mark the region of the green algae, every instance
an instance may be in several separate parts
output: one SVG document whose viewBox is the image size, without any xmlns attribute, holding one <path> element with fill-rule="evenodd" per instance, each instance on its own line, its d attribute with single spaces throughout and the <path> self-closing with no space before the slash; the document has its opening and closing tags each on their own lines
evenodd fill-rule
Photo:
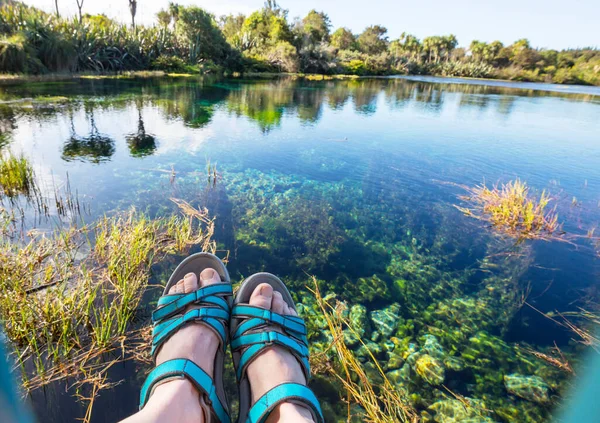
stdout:
<svg viewBox="0 0 600 423">
<path fill-rule="evenodd" d="M 567 376 L 542 360 L 503 340 L 501 336 L 522 304 L 525 287 L 517 282 L 531 263 L 530 251 L 525 247 L 515 256 L 496 258 L 496 253 L 507 246 L 493 242 L 488 245 L 489 255 L 482 259 L 482 268 L 490 270 L 478 276 L 475 269 L 450 269 L 449 265 L 455 253 L 439 254 L 438 249 L 448 251 L 447 235 L 443 229 L 430 241 L 415 228 L 390 236 L 380 232 L 381 241 L 375 242 L 353 228 L 379 217 L 377 206 L 354 213 L 365 193 L 345 185 L 342 192 L 335 183 L 325 183 L 273 173 L 267 175 L 253 170 L 228 176 L 227 190 L 235 205 L 233 213 L 238 229 L 236 236 L 237 248 L 247 254 L 251 249 L 257 258 L 263 254 L 290 259 L 307 272 L 319 275 L 319 284 L 327 293 L 327 301 L 346 300 L 349 320 L 360 339 L 350 331 L 344 331 L 345 342 L 365 365 L 369 375 L 377 380 L 377 373 L 368 361 L 373 356 L 382 364 L 389 379 L 413 395 L 414 406 L 424 411 L 424 421 L 441 422 L 467 421 L 487 423 L 496 422 L 537 422 L 548 418 L 549 412 L 544 401 L 524 403 L 523 395 L 509 396 L 504 384 L 505 377 L 513 373 L 543 375 L 544 379 L 553 380 L 554 389 L 562 390 Z M 376 265 L 372 275 L 357 277 L 352 266 L 340 267 L 335 277 L 329 277 L 328 266 L 333 259 L 339 267 L 339 253 L 349 244 L 362 244 L 362 251 L 369 250 L 388 265 Z M 309 296 L 297 294 L 300 313 L 307 319 L 313 351 L 326 353 L 332 339 Z M 495 412 L 481 414 L 446 410 L 450 404 L 456 407 L 458 400 L 440 400 L 446 392 L 442 385 L 454 387 L 474 403 L 485 401 L 485 408 Z M 288 282 L 298 293 L 306 284 L 306 277 L 289 269 Z M 261 270 L 261 261 L 254 260 L 255 267 L 246 272 Z M 476 275 L 480 280 L 474 290 L 469 283 Z M 347 207 L 343 216 L 336 212 L 342 203 Z M 369 268 L 369 254 L 363 254 L 365 267 Z"/>
</svg>

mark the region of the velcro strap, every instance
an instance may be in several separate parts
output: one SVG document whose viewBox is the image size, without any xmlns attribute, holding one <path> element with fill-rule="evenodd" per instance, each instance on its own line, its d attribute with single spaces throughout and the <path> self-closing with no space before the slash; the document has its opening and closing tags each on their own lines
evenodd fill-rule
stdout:
<svg viewBox="0 0 600 423">
<path fill-rule="evenodd" d="M 173 359 L 165 362 L 157 366 L 147 377 L 141 391 L 139 408 L 142 409 L 149 399 L 153 389 L 157 384 L 169 378 L 184 377 L 191 381 L 201 394 L 206 396 L 206 402 L 211 408 L 221 423 L 230 423 L 230 417 L 227 410 L 220 400 L 216 392 L 213 380 L 209 375 L 192 361 L 185 359 Z"/>
<path fill-rule="evenodd" d="M 153 355 L 160 345 L 164 342 L 179 329 L 184 325 L 193 322 L 200 321 L 209 325 L 219 334 L 223 346 L 226 342 L 227 336 L 225 327 L 225 323 L 229 318 L 229 313 L 222 309 L 214 307 L 204 307 L 190 310 L 183 315 L 162 322 L 154 326 L 153 333 L 152 350 L 151 354 Z"/>
<path fill-rule="evenodd" d="M 299 404 L 306 407 L 311 410 L 316 423 L 324 423 L 324 418 L 318 400 L 312 391 L 306 386 L 294 383 L 285 383 L 275 387 L 262 396 L 251 408 L 247 418 L 246 423 L 264 423 L 275 408 L 280 404 L 284 402 L 289 402 Z"/>
<path fill-rule="evenodd" d="M 231 341 L 231 347 L 234 351 L 257 344 L 265 344 L 270 345 L 275 344 L 291 348 L 301 356 L 308 356 L 309 353 L 308 348 L 304 343 L 301 343 L 294 339 L 282 333 L 271 331 L 263 332 L 248 334 L 235 338 Z"/>
<path fill-rule="evenodd" d="M 229 311 L 229 303 L 218 296 L 229 296 L 233 294 L 231 284 L 227 283 L 220 283 L 207 286 L 186 294 L 176 294 L 164 295 L 159 299 L 157 308 L 152 314 L 152 319 L 154 323 L 180 312 L 186 307 L 191 304 L 210 303 Z"/>
<path fill-rule="evenodd" d="M 266 323 L 279 325 L 281 327 L 286 330 L 292 331 L 300 335 L 306 335 L 306 327 L 303 319 L 297 316 L 283 315 L 270 310 L 248 305 L 235 305 L 232 310 L 232 318 L 237 319 L 255 318 L 263 320 Z M 241 329 L 238 327 L 235 335 L 240 335 L 248 329 Z"/>
</svg>

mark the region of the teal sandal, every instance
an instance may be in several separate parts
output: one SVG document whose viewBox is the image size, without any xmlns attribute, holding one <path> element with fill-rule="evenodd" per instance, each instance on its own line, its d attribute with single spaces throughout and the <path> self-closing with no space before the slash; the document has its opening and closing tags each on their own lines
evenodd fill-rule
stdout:
<svg viewBox="0 0 600 423">
<path fill-rule="evenodd" d="M 209 253 L 198 253 L 188 257 L 180 263 L 171 276 L 152 316 L 154 325 L 153 330 L 152 355 L 155 361 L 158 349 L 179 329 L 192 322 L 201 322 L 214 331 L 218 336 L 221 342 L 215 358 L 214 372 L 215 376 L 214 380 L 195 363 L 187 359 L 173 359 L 158 365 L 148 376 L 142 388 L 140 398 L 140 410 L 144 407 L 157 385 L 175 379 L 188 378 L 203 397 L 203 407 L 211 422 L 230 423 L 228 404 L 223 383 L 223 367 L 228 335 L 227 327 L 230 317 L 232 302 L 232 288 L 228 272 L 221 260 Z M 168 294 L 170 288 L 190 272 L 199 275 L 206 267 L 215 269 L 223 282 L 200 288 L 196 291 L 184 294 Z M 200 307 L 183 312 L 190 305 L 197 305 Z"/>
<path fill-rule="evenodd" d="M 261 308 L 248 305 L 251 296 L 256 287 L 262 283 L 269 283 L 275 291 L 280 292 L 289 307 L 296 309 L 291 295 L 281 280 L 270 273 L 258 273 L 251 276 L 243 282 L 235 297 L 231 323 L 231 343 L 233 359 L 239 384 L 240 402 L 239 423 L 263 423 L 279 404 L 286 402 L 296 403 L 307 408 L 312 412 L 315 422 L 320 423 L 324 421 L 319 403 L 313 392 L 306 386 L 294 383 L 283 383 L 270 390 L 253 405 L 251 403 L 251 389 L 246 373 L 247 366 L 257 357 L 273 344 L 286 348 L 296 357 L 302 368 L 307 381 L 310 379 L 309 351 L 305 325 L 303 319 L 297 316 L 283 315 Z M 264 329 L 275 326 L 278 331 Z"/>
</svg>

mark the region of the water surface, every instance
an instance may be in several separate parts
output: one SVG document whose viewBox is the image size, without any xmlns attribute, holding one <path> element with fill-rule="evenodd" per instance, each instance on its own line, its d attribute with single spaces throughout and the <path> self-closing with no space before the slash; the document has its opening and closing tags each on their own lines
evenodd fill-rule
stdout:
<svg viewBox="0 0 600 423">
<path fill-rule="evenodd" d="M 577 365 L 582 350 L 569 333 L 523 303 L 523 299 L 542 312 L 588 309 L 598 290 L 598 247 L 588 238 L 570 238 L 570 242 L 528 242 L 515 246 L 513 241 L 497 235 L 483 223 L 462 215 L 456 208 L 466 185 L 502 183 L 519 177 L 533 187 L 537 196 L 547 189 L 553 196 L 565 231 L 583 236 L 600 221 L 600 97 L 597 89 L 560 89 L 528 84 L 456 83 L 439 78 L 399 79 L 366 79 L 346 81 L 234 80 L 215 81 L 177 78 L 128 80 L 78 80 L 65 83 L 40 83 L 0 87 L 1 148 L 24 153 L 33 161 L 38 177 L 47 188 L 68 182 L 89 211 L 82 216 L 87 221 L 134 206 L 155 216 L 174 211 L 170 197 L 182 198 L 196 206 L 206 206 L 216 218 L 219 249 L 229 252 L 229 268 L 235 281 L 260 270 L 278 274 L 290 285 L 313 330 L 310 337 L 316 349 L 328 344 L 305 288 L 313 274 L 321 283 L 321 289 L 354 306 L 364 306 L 369 317 L 362 322 L 365 338 L 393 381 L 410 392 L 418 409 L 442 421 L 441 404 L 453 404 L 446 389 L 427 382 L 417 371 L 415 361 L 427 354 L 444 364 L 444 385 L 459 395 L 485 402 L 485 409 L 494 410 L 482 422 L 539 422 L 548 420 L 555 405 L 568 393 L 569 375 L 524 351 L 528 349 L 549 353 L 555 344 Z M 93 422 L 114 421 L 134 412 L 144 369 L 128 362 L 115 371 L 128 381 L 98 398 Z M 33 394 L 32 402 L 41 422 L 72 421 L 84 413 L 59 385 Z M 538 376 L 549 389 L 550 404 L 508 393 L 503 376 Z M 346 412 L 335 392 L 321 388 L 328 420 L 335 421 Z M 70 102 L 31 105 L 29 99 L 44 96 L 65 96 Z M 207 183 L 206 162 L 217 165 L 219 175 L 216 185 Z M 49 229 L 57 218 L 27 223 Z"/>
</svg>

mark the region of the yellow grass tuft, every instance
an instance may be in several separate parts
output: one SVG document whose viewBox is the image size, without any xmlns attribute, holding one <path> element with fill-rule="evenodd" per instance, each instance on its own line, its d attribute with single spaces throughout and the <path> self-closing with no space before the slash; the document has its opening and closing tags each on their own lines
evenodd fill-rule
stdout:
<svg viewBox="0 0 600 423">
<path fill-rule="evenodd" d="M 521 239 L 554 239 L 560 231 L 557 214 L 555 208 L 548 211 L 547 207 L 551 199 L 544 190 L 538 200 L 529 195 L 529 188 L 526 183 L 518 179 L 489 189 L 485 184 L 471 188 L 467 188 L 468 194 L 459 198 L 472 204 L 472 208 L 455 207 L 468 216 L 490 222 L 495 229 L 507 235 Z"/>
</svg>

